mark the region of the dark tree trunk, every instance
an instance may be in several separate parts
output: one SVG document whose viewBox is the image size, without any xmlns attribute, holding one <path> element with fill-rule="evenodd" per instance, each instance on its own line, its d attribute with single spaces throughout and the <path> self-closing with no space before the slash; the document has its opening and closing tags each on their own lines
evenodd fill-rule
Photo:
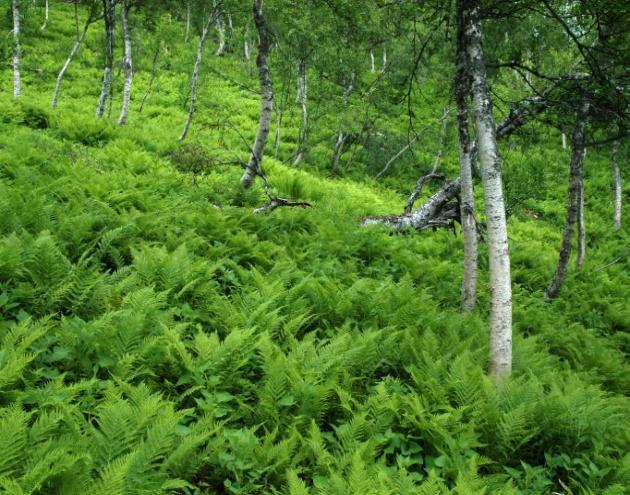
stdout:
<svg viewBox="0 0 630 495">
<path fill-rule="evenodd" d="M 460 213 L 462 229 L 464 240 L 464 271 L 462 285 L 462 295 L 461 308 L 464 312 L 473 310 L 476 304 L 477 268 L 478 257 L 477 232 L 474 203 L 472 157 L 472 143 L 470 138 L 468 116 L 468 100 L 470 93 L 470 75 L 468 71 L 468 60 L 464 35 L 464 28 L 466 21 L 462 15 L 462 11 L 458 9 L 457 14 L 458 33 L 455 90 L 455 96 L 457 108 L 457 118 L 459 141 L 459 154 L 461 183 L 460 206 Z"/>
<path fill-rule="evenodd" d="M 571 252 L 573 234 L 575 226 L 578 220 L 581 183 L 583 179 L 583 165 L 585 145 L 585 123 L 590 104 L 588 99 L 584 98 L 577 114 L 572 140 L 572 153 L 570 169 L 567 213 L 556 272 L 550 284 L 545 291 L 546 298 L 553 298 L 558 295 L 566 279 L 569 260 Z"/>
</svg>

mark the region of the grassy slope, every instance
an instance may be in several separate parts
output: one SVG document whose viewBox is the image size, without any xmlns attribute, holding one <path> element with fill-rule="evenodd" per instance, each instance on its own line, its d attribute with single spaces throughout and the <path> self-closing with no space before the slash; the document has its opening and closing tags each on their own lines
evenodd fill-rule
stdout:
<svg viewBox="0 0 630 495">
<path fill-rule="evenodd" d="M 626 249 L 628 233 L 611 231 L 607 158 L 589 150 L 588 207 L 589 257 L 583 272 L 571 275 L 560 299 L 546 304 L 540 295 L 553 270 L 564 208 L 564 170 L 569 153 L 556 149 L 557 136 L 544 136 L 528 146 L 518 140 L 504 154 L 510 196 L 523 201 L 510 220 L 515 287 L 515 375 L 501 398 L 484 376 L 487 351 L 486 287 L 482 281 L 481 310 L 467 317 L 457 313 L 462 237 L 445 232 L 398 236 L 356 226 L 360 215 L 398 211 L 404 199 L 403 182 L 388 178 L 390 189 L 366 180 L 330 180 L 315 157 L 299 171 L 267 158 L 270 177 L 280 192 L 314 202 L 313 210 L 283 210 L 266 217 L 253 215 L 250 208 L 263 202 L 260 189 L 246 194 L 238 189 L 239 168 L 220 165 L 197 187 L 168 160 L 183 122 L 188 65 L 193 49 L 174 42 L 142 114 L 133 111 L 124 130 L 92 118 L 100 84 L 97 25 L 66 77 L 57 113 L 47 113 L 55 75 L 67 52 L 72 31 L 56 4 L 48 31 L 39 34 L 31 7 L 24 37 L 25 95 L 19 105 L 10 100 L 10 72 L 0 71 L 0 340 L 0 489 L 9 493 L 174 493 L 197 487 L 201 493 L 448 493 L 447 485 L 457 493 L 547 493 L 565 483 L 576 493 L 621 493 L 630 483 L 628 392 L 630 368 L 625 361 L 630 315 L 626 301 L 629 278 L 626 261 L 599 269 Z M 220 161 L 247 154 L 239 134 L 215 124 L 229 120 L 248 139 L 254 134 L 258 104 L 256 96 L 228 83 L 207 68 L 192 139 L 204 143 Z M 149 80 L 150 44 L 137 64 L 136 108 Z M 231 58 L 216 60 L 208 49 L 208 64 L 221 72 L 242 75 L 245 69 Z M 180 38 L 180 25 L 164 23 L 164 37 Z M 285 132 L 289 150 L 297 134 L 295 115 Z"/>
</svg>

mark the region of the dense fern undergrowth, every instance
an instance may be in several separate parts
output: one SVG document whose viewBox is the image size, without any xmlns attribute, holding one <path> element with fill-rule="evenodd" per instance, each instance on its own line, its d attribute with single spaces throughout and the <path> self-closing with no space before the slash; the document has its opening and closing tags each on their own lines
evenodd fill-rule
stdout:
<svg viewBox="0 0 630 495">
<path fill-rule="evenodd" d="M 288 116 L 280 159 L 266 158 L 268 174 L 280 194 L 312 202 L 312 210 L 285 209 L 261 216 L 251 212 L 265 200 L 260 188 L 244 193 L 238 187 L 240 167 L 224 163 L 248 154 L 242 139 L 254 136 L 258 98 L 221 75 L 254 83 L 237 57 L 206 57 L 199 109 L 187 149 L 175 144 L 185 116 L 185 95 L 195 47 L 172 41 L 171 52 L 187 51 L 189 58 L 164 56 L 141 113 L 137 108 L 149 85 L 153 47 L 136 43 L 138 67 L 130 123 L 122 129 L 93 117 L 100 81 L 100 24 L 93 29 L 64 82 L 58 111 L 48 111 L 56 71 L 69 50 L 73 27 L 60 3 L 44 32 L 27 16 L 24 35 L 25 95 L 18 103 L 11 99 L 9 70 L 0 73 L 0 493 L 17 494 L 378 494 L 624 494 L 630 485 L 629 329 L 627 231 L 613 231 L 610 179 L 606 152 L 590 149 L 587 158 L 588 260 L 583 270 L 571 275 L 559 300 L 544 302 L 541 293 L 553 272 L 564 213 L 568 151 L 560 148 L 558 135 L 539 128 L 526 141 L 516 137 L 504 151 L 507 194 L 513 205 L 510 226 L 515 305 L 514 372 L 501 392 L 485 375 L 488 354 L 487 301 L 471 316 L 458 313 L 462 249 L 461 234 L 444 231 L 399 235 L 357 225 L 362 214 L 399 212 L 414 177 L 423 171 L 413 161 L 379 183 L 365 177 L 371 166 L 364 152 L 342 178 L 330 178 L 326 170 L 333 142 L 322 139 L 299 170 L 280 162 L 295 147 L 299 115 Z M 186 168 L 186 153 L 206 153 L 210 172 L 194 180 Z M 181 39 L 181 23 L 163 21 L 163 39 Z M 446 153 L 445 168 L 456 175 L 456 149 Z M 405 124 L 392 117 L 389 131 L 403 136 Z"/>
</svg>

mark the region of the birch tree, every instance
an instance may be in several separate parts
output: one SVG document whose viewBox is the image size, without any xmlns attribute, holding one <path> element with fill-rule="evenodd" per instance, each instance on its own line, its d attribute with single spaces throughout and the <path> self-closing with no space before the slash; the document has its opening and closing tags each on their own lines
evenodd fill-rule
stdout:
<svg viewBox="0 0 630 495">
<path fill-rule="evenodd" d="M 622 179 L 621 172 L 618 161 L 619 140 L 612 143 L 611 156 L 611 163 L 614 179 L 614 224 L 616 229 L 620 229 L 622 222 Z"/>
<path fill-rule="evenodd" d="M 44 22 L 41 27 L 40 29 L 43 30 L 47 28 L 49 19 L 49 1 L 45 0 L 44 13 Z"/>
<path fill-rule="evenodd" d="M 194 115 L 196 111 L 196 107 L 198 94 L 199 76 L 200 69 L 204 51 L 209 31 L 216 14 L 216 10 L 209 17 L 203 28 L 198 47 L 194 67 L 191 78 L 190 100 L 189 111 L 183 130 L 178 139 L 179 141 L 183 141 L 187 135 Z"/>
<path fill-rule="evenodd" d="M 21 95 L 21 57 L 20 34 L 20 4 L 19 0 L 12 0 L 13 33 L 14 46 L 13 57 L 13 94 L 14 98 L 19 98 Z"/>
<path fill-rule="evenodd" d="M 512 362 L 512 297 L 510 271 L 510 261 L 506 218 L 501 171 L 491 99 L 486 77 L 481 20 L 481 8 L 479 0 L 458 0 L 457 7 L 463 19 L 462 26 L 465 45 L 468 57 L 468 68 L 470 74 L 474 121 L 484 194 L 489 262 L 491 348 L 490 355 L 490 373 L 497 381 L 510 374 Z"/>
<path fill-rule="evenodd" d="M 59 95 L 64 77 L 71 63 L 78 52 L 81 45 L 87 34 L 90 25 L 97 21 L 100 18 L 97 10 L 98 3 L 95 1 L 91 1 L 89 13 L 82 30 L 76 38 L 75 42 L 71 51 L 60 71 L 57 77 L 54 91 L 51 103 L 53 110 L 57 107 Z"/>
<path fill-rule="evenodd" d="M 132 45 L 130 28 L 129 23 L 129 15 L 130 5 L 129 0 L 121 0 L 121 15 L 123 32 L 124 46 L 123 68 L 124 72 L 123 97 L 121 111 L 118 120 L 118 125 L 122 126 L 126 124 L 128 116 L 131 98 L 133 78 L 132 51 Z"/>
<path fill-rule="evenodd" d="M 240 181 L 243 188 L 248 189 L 253 185 L 256 177 L 262 173 L 261 166 L 264 152 L 268 139 L 273 111 L 273 92 L 268 59 L 271 43 L 268 29 L 263 10 L 264 0 L 253 0 L 253 12 L 256 29 L 258 33 L 258 52 L 256 60 L 261 91 L 261 108 L 258 129 L 250 157 Z"/>
<path fill-rule="evenodd" d="M 96 112 L 96 117 L 103 117 L 108 101 L 111 97 L 112 89 L 112 75 L 113 67 L 114 45 L 115 9 L 115 0 L 103 0 L 103 10 L 105 33 L 105 64 L 99 100 Z"/>
</svg>

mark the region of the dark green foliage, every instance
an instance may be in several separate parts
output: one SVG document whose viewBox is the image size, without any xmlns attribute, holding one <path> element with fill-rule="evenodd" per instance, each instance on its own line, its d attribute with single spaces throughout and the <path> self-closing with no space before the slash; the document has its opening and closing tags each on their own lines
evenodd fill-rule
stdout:
<svg viewBox="0 0 630 495">
<path fill-rule="evenodd" d="M 177 170 L 183 173 L 187 173 L 192 174 L 194 178 L 201 175 L 206 175 L 211 172 L 215 162 L 214 158 L 207 151 L 200 143 L 184 143 L 179 145 L 178 149 L 169 157 Z"/>
</svg>

